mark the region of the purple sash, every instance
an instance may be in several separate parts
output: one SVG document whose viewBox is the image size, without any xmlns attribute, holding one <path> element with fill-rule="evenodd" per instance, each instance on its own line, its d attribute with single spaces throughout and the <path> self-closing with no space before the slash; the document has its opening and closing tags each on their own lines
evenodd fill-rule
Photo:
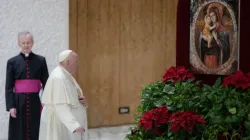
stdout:
<svg viewBox="0 0 250 140">
<path fill-rule="evenodd" d="M 15 80 L 15 93 L 29 93 L 40 92 L 41 84 L 40 80 L 36 80 L 27 79 L 23 80 Z"/>
</svg>

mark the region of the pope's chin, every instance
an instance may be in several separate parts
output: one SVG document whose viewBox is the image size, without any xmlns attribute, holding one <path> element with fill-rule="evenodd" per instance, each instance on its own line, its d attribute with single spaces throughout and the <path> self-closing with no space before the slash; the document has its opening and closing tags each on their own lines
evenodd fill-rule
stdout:
<svg viewBox="0 0 250 140">
<path fill-rule="evenodd" d="M 32 51 L 24 51 L 24 53 L 30 53 Z"/>
<path fill-rule="evenodd" d="M 72 74 L 76 74 L 77 70 L 73 70 L 75 71 L 72 71 Z"/>
<path fill-rule="evenodd" d="M 32 51 L 29 49 L 23 49 L 22 52 L 25 53 L 30 53 Z"/>
</svg>

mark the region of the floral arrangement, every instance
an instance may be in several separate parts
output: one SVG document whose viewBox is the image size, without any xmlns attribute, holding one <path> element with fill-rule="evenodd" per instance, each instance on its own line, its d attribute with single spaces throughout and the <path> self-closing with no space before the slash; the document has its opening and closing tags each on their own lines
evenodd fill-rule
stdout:
<svg viewBox="0 0 250 140">
<path fill-rule="evenodd" d="M 164 129 L 169 126 L 170 126 L 170 130 L 176 134 L 185 132 L 189 132 L 193 131 L 195 127 L 199 124 L 205 124 L 206 122 L 204 118 L 201 118 L 199 114 L 193 113 L 188 111 L 184 112 L 178 112 L 173 114 L 169 114 L 166 106 L 162 106 L 151 110 L 147 112 L 145 112 L 141 118 L 138 123 L 138 126 L 147 131 L 153 130 L 156 135 L 160 136 L 164 135 Z"/>
<path fill-rule="evenodd" d="M 177 82 L 178 80 L 183 81 L 188 79 L 192 79 L 190 78 L 194 79 L 194 77 L 189 71 L 185 69 L 186 68 L 182 66 L 178 67 L 173 67 L 173 66 L 167 70 L 163 77 L 162 81 L 165 82 L 169 81 L 173 82 Z"/>
<path fill-rule="evenodd" d="M 126 136 L 126 140 L 143 140 L 148 139 L 163 140 L 167 139 L 172 140 L 199 140 L 203 139 L 210 140 L 223 140 L 229 139 L 233 140 L 240 139 L 250 139 L 250 94 L 248 89 L 250 88 L 250 73 L 245 74 L 239 70 L 234 74 L 224 78 L 223 81 L 219 77 L 213 86 L 206 85 L 200 86 L 200 82 L 195 79 L 194 75 L 189 72 L 185 67 L 181 66 L 179 67 L 172 67 L 167 70 L 160 81 L 148 84 L 141 92 L 141 104 L 138 108 L 138 114 L 135 114 L 135 125 L 131 129 L 131 133 Z"/>
<path fill-rule="evenodd" d="M 231 86 L 232 86 L 238 89 L 239 88 L 240 88 L 244 90 L 250 88 L 250 73 L 245 74 L 241 71 L 237 71 L 236 73 L 225 78 L 223 84 L 224 87 Z"/>
<path fill-rule="evenodd" d="M 206 122 L 204 118 L 201 118 L 199 114 L 194 113 L 187 111 L 185 112 L 179 112 L 172 114 L 173 115 L 169 118 L 169 122 L 172 122 L 171 126 L 171 130 L 176 133 L 178 133 L 180 129 L 181 128 L 186 131 L 191 131 L 195 128 L 194 127 L 197 123 L 200 124 L 205 124 Z"/>
<path fill-rule="evenodd" d="M 143 114 L 143 115 L 138 124 L 138 126 L 139 126 L 145 129 L 146 130 L 154 129 L 154 132 L 159 135 L 162 135 L 163 130 L 162 132 L 161 127 L 161 126 L 167 124 L 169 116 L 167 108 L 164 106 L 162 107 L 160 107 L 149 111 Z"/>
</svg>

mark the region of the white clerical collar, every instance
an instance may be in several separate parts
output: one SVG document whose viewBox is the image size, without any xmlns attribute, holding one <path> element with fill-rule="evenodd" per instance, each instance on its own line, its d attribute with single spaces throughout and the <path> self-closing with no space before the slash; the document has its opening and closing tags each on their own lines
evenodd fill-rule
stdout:
<svg viewBox="0 0 250 140">
<path fill-rule="evenodd" d="M 25 56 L 26 57 L 28 57 L 30 53 L 26 53 L 22 52 Z"/>
</svg>

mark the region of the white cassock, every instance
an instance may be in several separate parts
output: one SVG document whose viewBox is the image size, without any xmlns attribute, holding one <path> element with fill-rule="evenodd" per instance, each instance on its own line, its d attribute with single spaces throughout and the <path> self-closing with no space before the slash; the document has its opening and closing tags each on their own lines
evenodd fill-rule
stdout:
<svg viewBox="0 0 250 140">
<path fill-rule="evenodd" d="M 53 70 L 47 82 L 42 96 L 42 100 L 43 108 L 41 117 L 40 126 L 39 140 L 88 140 L 87 118 L 86 107 L 80 104 L 78 97 L 83 93 L 81 89 L 73 77 L 70 73 L 60 66 L 59 66 Z M 82 136 L 79 134 L 73 132 L 76 128 L 82 126 L 86 130 Z"/>
</svg>

